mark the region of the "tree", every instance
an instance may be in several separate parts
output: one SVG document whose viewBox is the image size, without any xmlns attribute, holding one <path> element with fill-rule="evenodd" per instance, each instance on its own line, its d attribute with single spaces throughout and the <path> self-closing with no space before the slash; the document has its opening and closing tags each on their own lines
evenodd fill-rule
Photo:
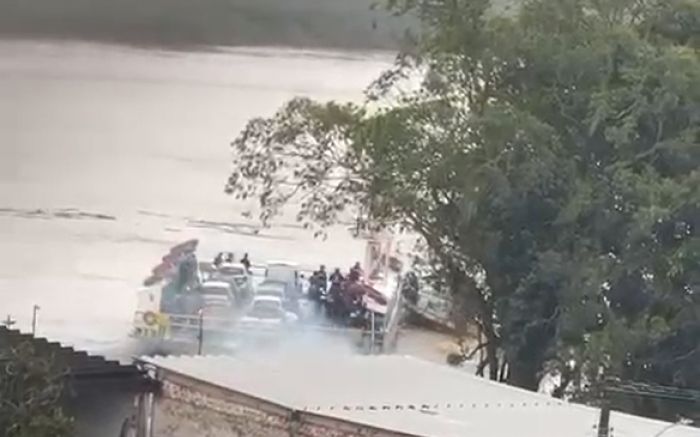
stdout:
<svg viewBox="0 0 700 437">
<path fill-rule="evenodd" d="M 700 195 L 700 59 L 697 39 L 700 5 L 696 0 L 527 0 L 510 9 L 496 9 L 486 0 L 390 0 L 391 10 L 417 15 L 422 25 L 414 47 L 371 87 L 365 105 L 318 103 L 302 98 L 291 101 L 270 118 L 252 120 L 233 144 L 237 159 L 226 189 L 237 196 L 258 198 L 262 218 L 266 223 L 285 207 L 299 202 L 298 218 L 309 226 L 331 224 L 350 212 L 377 226 L 404 226 L 424 238 L 429 255 L 453 293 L 463 297 L 485 335 L 486 366 L 490 377 L 535 390 L 545 373 L 562 376 L 556 395 L 568 394 L 594 401 L 606 376 L 616 376 L 697 388 L 700 348 L 687 337 L 700 325 L 700 300 L 698 296 Z M 406 88 L 416 77 L 423 80 L 407 92 Z"/>
<path fill-rule="evenodd" d="M 0 355 L 0 430 L 3 436 L 10 437 L 67 437 L 72 435 L 72 421 L 63 413 L 60 402 L 63 392 L 65 374 L 49 360 L 37 354 L 32 345 L 28 342 L 5 350 Z"/>
</svg>

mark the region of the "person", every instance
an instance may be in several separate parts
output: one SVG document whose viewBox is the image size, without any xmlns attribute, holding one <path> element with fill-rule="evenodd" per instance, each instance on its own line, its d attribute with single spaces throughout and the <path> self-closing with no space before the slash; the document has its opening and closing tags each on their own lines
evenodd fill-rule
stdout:
<svg viewBox="0 0 700 437">
<path fill-rule="evenodd" d="M 417 275 L 413 272 L 407 272 L 402 282 L 401 287 L 401 292 L 408 302 L 413 305 L 417 305 L 419 297 L 419 284 Z"/>
<path fill-rule="evenodd" d="M 362 313 L 361 309 L 363 304 L 363 300 L 364 286 L 356 282 L 349 282 L 344 288 L 342 293 L 343 311 L 342 313 L 345 323 L 352 324 L 354 320 L 356 322 L 361 317 Z"/>
<path fill-rule="evenodd" d="M 336 268 L 330 277 L 331 289 L 335 287 L 340 288 L 341 285 L 344 280 L 344 278 L 339 268 Z"/>
<path fill-rule="evenodd" d="M 219 252 L 214 259 L 213 264 L 214 266 L 218 268 L 223 262 L 224 254 L 221 252 Z"/>
<path fill-rule="evenodd" d="M 321 315 L 322 299 L 322 295 L 323 293 L 321 289 L 322 284 L 321 271 L 314 271 L 309 279 L 308 296 L 313 304 L 315 315 Z"/>
<path fill-rule="evenodd" d="M 331 317 L 333 319 L 337 319 L 342 312 L 341 309 L 343 304 L 342 301 L 342 286 L 345 279 L 341 273 L 339 268 L 336 268 L 329 278 L 330 284 L 328 295 L 327 306 L 328 304 L 327 312 Z"/>
<path fill-rule="evenodd" d="M 348 277 L 349 282 L 359 282 L 362 276 L 362 270 L 359 262 L 357 262 L 350 270 Z"/>
<path fill-rule="evenodd" d="M 317 281 L 320 291 L 325 292 L 327 289 L 328 283 L 328 279 L 324 264 L 322 266 L 321 264 L 319 269 L 316 273 L 317 277 Z"/>
<path fill-rule="evenodd" d="M 228 252 L 226 256 L 226 263 L 233 263 L 234 261 L 234 254 L 232 252 Z"/>
<path fill-rule="evenodd" d="M 309 290 L 308 292 L 309 296 L 312 300 L 316 298 L 318 294 L 319 290 L 319 286 L 318 281 L 319 272 L 318 271 L 314 271 L 310 277 L 309 280 Z"/>
<path fill-rule="evenodd" d="M 247 272 L 250 272 L 250 269 L 251 263 L 248 256 L 248 253 L 245 253 L 243 257 L 240 262 L 245 268 Z"/>
</svg>

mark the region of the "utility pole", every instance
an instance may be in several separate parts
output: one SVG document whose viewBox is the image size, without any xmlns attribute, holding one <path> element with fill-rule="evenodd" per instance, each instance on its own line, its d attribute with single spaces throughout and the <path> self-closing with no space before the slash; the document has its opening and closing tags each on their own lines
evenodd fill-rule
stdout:
<svg viewBox="0 0 700 437">
<path fill-rule="evenodd" d="M 37 313 L 40 308 L 36 303 L 33 307 L 32 318 L 32 335 L 34 336 L 36 335 L 37 317 Z"/>
<path fill-rule="evenodd" d="M 203 348 L 204 334 L 203 328 L 204 318 L 204 314 L 203 310 L 199 310 L 199 319 L 198 340 L 198 355 L 202 355 Z"/>
<path fill-rule="evenodd" d="M 375 315 L 374 311 L 371 311 L 371 316 L 370 314 L 371 319 L 370 328 L 371 326 L 370 341 L 371 339 L 370 348 L 370 353 L 374 355 L 375 343 L 376 339 L 375 338 Z"/>
<path fill-rule="evenodd" d="M 598 426 L 598 432 L 597 437 L 610 437 L 610 429 L 609 425 L 610 419 L 610 402 L 604 394 L 603 404 L 601 406 L 599 421 Z"/>
</svg>

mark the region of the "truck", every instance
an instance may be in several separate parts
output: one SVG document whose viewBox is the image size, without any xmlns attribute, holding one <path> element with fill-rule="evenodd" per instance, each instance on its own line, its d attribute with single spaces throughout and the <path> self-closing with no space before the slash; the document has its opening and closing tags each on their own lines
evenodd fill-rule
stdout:
<svg viewBox="0 0 700 437">
<path fill-rule="evenodd" d="M 283 302 L 286 310 L 299 315 L 300 312 L 299 301 L 304 296 L 303 283 L 304 276 L 300 272 L 298 264 L 286 261 L 272 261 L 267 263 L 263 281 L 258 286 L 258 291 L 279 289 L 283 295 Z"/>
</svg>

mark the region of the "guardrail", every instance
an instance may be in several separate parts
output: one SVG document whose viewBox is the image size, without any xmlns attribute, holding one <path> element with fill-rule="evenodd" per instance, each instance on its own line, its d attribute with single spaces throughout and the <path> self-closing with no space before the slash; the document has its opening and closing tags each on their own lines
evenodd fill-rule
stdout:
<svg viewBox="0 0 700 437">
<path fill-rule="evenodd" d="M 288 324 L 273 325 L 269 326 L 263 323 L 247 323 L 238 319 L 232 319 L 216 317 L 180 314 L 159 314 L 155 316 L 159 319 L 150 325 L 144 321 L 148 312 L 136 311 L 134 321 L 135 329 L 133 335 L 137 337 L 146 337 L 151 338 L 160 336 L 164 339 L 189 333 L 193 339 L 205 331 L 207 335 L 220 334 L 224 336 L 236 336 L 236 334 L 283 333 L 287 334 L 302 333 L 316 333 L 336 335 L 369 335 L 366 329 L 303 322 Z M 382 338 L 383 331 L 376 338 Z"/>
<path fill-rule="evenodd" d="M 398 281 L 392 298 L 387 306 L 387 310 L 384 329 L 385 334 L 382 346 L 383 352 L 389 352 L 395 349 L 398 339 L 398 335 L 402 314 L 403 304 L 404 306 L 402 290 L 403 276 L 400 276 Z"/>
<path fill-rule="evenodd" d="M 361 338 L 369 353 L 392 351 L 397 340 L 403 304 L 401 290 L 401 276 L 396 282 L 394 293 L 388 304 L 385 315 L 375 323 L 374 316 L 367 322 L 367 326 L 359 328 L 317 323 L 302 322 L 270 326 L 264 323 L 247 323 L 241 320 L 242 314 L 230 318 L 187 314 L 167 314 L 148 311 L 135 311 L 132 336 L 139 338 L 170 340 L 175 338 L 195 341 L 205 336 L 211 337 L 234 338 L 251 334 L 277 334 L 281 335 L 301 333 L 312 333 L 345 336 L 355 336 Z"/>
<path fill-rule="evenodd" d="M 251 263 L 250 268 L 250 272 L 255 276 L 264 276 L 266 270 L 269 266 L 269 264 L 261 263 Z M 301 274 L 305 275 L 309 275 L 313 273 L 318 267 L 307 265 L 295 265 L 296 270 Z M 198 264 L 200 270 L 208 272 L 214 270 L 213 262 L 209 261 L 199 261 Z"/>
</svg>

